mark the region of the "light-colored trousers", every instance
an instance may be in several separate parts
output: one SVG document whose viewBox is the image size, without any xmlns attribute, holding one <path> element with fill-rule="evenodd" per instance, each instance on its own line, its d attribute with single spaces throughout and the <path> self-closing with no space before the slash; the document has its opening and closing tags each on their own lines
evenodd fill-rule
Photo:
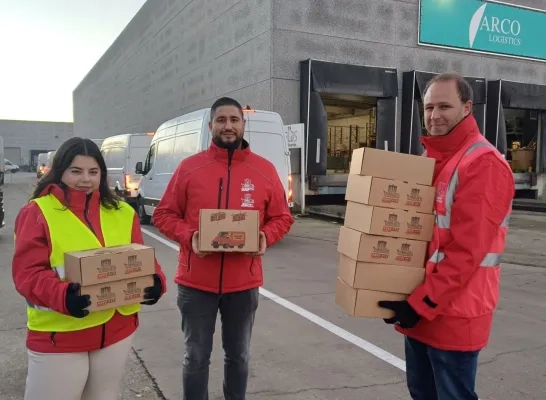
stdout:
<svg viewBox="0 0 546 400">
<path fill-rule="evenodd" d="M 39 353 L 28 350 L 28 370 L 24 400 L 117 400 L 134 337 L 134 334 L 113 345 L 96 351 L 77 353 Z"/>
</svg>

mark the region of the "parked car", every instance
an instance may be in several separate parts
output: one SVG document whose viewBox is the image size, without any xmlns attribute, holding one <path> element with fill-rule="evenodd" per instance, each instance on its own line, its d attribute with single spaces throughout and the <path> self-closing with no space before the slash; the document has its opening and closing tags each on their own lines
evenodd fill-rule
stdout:
<svg viewBox="0 0 546 400">
<path fill-rule="evenodd" d="M 4 159 L 5 171 L 8 172 L 14 173 L 18 171 L 19 171 L 19 166 L 12 163 L 7 159 Z"/>
</svg>

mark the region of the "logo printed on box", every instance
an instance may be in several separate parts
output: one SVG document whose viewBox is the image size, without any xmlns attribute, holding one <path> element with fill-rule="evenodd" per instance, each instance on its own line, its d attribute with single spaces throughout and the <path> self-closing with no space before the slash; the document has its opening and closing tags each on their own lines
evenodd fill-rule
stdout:
<svg viewBox="0 0 546 400">
<path fill-rule="evenodd" d="M 124 300 L 127 301 L 135 299 L 140 299 L 141 297 L 141 289 L 138 287 L 136 282 L 130 282 L 126 284 L 126 289 L 123 289 L 124 293 Z"/>
<path fill-rule="evenodd" d="M 388 220 L 384 221 L 383 232 L 399 232 L 400 226 L 400 224 L 397 219 L 398 215 L 396 213 L 392 213 L 388 215 Z"/>
<path fill-rule="evenodd" d="M 227 219 L 226 218 L 226 213 L 224 212 L 218 212 L 210 215 L 210 221 L 212 222 L 216 222 Z"/>
<path fill-rule="evenodd" d="M 246 220 L 246 213 L 244 212 L 239 212 L 241 213 L 236 213 L 232 214 L 232 222 L 241 222 Z"/>
<path fill-rule="evenodd" d="M 413 255 L 413 251 L 411 251 L 411 244 L 409 243 L 402 243 L 400 249 L 397 249 L 397 253 L 396 260 L 398 261 L 402 261 L 411 262 Z"/>
<path fill-rule="evenodd" d="M 103 259 L 105 260 L 101 260 L 101 266 L 97 268 L 98 273 L 97 274 L 97 279 L 103 279 L 111 276 L 115 276 L 116 274 L 116 269 L 115 265 L 112 265 L 111 259 Z"/>
<path fill-rule="evenodd" d="M 376 259 L 386 259 L 389 257 L 390 251 L 387 247 L 387 242 L 381 240 L 377 242 L 377 247 L 373 245 L 373 251 L 371 255 L 371 258 Z"/>
<path fill-rule="evenodd" d="M 411 188 L 411 193 L 407 195 L 406 206 L 420 207 L 423 199 L 420 195 L 420 189 L 418 188 Z"/>
<path fill-rule="evenodd" d="M 138 256 L 136 255 L 129 255 L 128 258 L 127 263 L 124 264 L 125 268 L 125 274 L 130 274 L 143 271 L 142 270 L 142 262 L 138 260 Z"/>
<path fill-rule="evenodd" d="M 96 295 L 98 301 L 97 302 L 97 307 L 102 307 L 108 304 L 112 304 L 116 302 L 116 297 L 115 293 L 111 292 L 111 288 L 110 286 L 106 286 L 101 288 L 100 293 Z"/>
<path fill-rule="evenodd" d="M 386 191 L 383 191 L 383 194 L 382 203 L 397 203 L 399 202 L 400 194 L 398 193 L 398 189 L 397 185 L 393 184 L 389 185 Z"/>
<path fill-rule="evenodd" d="M 415 235 L 420 235 L 422 230 L 422 226 L 420 223 L 420 217 L 416 216 L 411 216 L 411 221 L 407 223 L 407 229 L 406 233 L 408 234 Z"/>
</svg>

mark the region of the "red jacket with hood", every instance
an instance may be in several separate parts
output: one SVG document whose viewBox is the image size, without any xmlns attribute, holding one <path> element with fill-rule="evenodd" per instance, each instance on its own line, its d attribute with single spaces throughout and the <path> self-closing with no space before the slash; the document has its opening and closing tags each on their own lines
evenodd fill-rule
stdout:
<svg viewBox="0 0 546 400">
<path fill-rule="evenodd" d="M 182 161 L 174 173 L 153 215 L 154 224 L 160 232 L 180 244 L 179 264 L 175 279 L 176 283 L 209 292 L 220 293 L 236 292 L 263 286 L 262 257 L 254 257 L 241 253 L 216 253 L 200 258 L 193 253 L 191 242 L 193 234 L 199 227 L 199 214 L 201 209 L 213 209 L 260 210 L 260 230 L 265 233 L 268 248 L 280 240 L 289 230 L 294 221 L 289 209 L 284 189 L 274 165 L 266 159 L 251 152 L 247 142 L 243 141 L 243 149 L 234 151 L 231 161 L 228 157 L 228 151 L 211 143 L 209 149 L 192 156 Z"/>
<path fill-rule="evenodd" d="M 12 267 L 12 274 L 16 290 L 25 298 L 35 305 L 51 308 L 58 312 L 69 315 L 66 306 L 66 292 L 69 282 L 61 281 L 50 266 L 51 243 L 47 223 L 38 205 L 31 201 L 20 210 L 15 222 L 16 239 Z M 135 332 L 138 325 L 138 313 L 126 317 L 117 312 L 108 322 L 100 326 L 73 332 L 47 332 L 27 331 L 27 348 L 33 351 L 47 353 L 87 352 L 101 349 L 121 341 Z M 88 195 L 84 192 L 69 189 L 69 209 L 87 226 L 91 225 L 92 229 L 103 246 L 104 242 L 100 223 L 99 192 L 95 191 Z M 42 196 L 50 192 L 62 203 L 66 205 L 64 191 L 58 185 L 50 185 L 42 191 Z M 137 214 L 135 212 L 132 234 L 132 242 L 143 244 L 143 239 Z M 156 260 L 155 269 L 161 280 L 164 294 L 166 288 L 166 279 Z"/>
<path fill-rule="evenodd" d="M 513 175 L 506 161 L 496 152 L 486 152 L 472 159 L 458 174 L 458 182 L 452 207 L 449 239 L 440 239 L 440 245 L 445 257 L 435 265 L 433 271 L 427 271 L 425 282 L 409 296 L 408 303 L 423 317 L 413 329 L 395 328 L 401 333 L 438 349 L 456 351 L 473 351 L 482 349 L 488 342 L 499 289 L 498 274 L 483 274 L 480 265 L 485 256 L 502 234 L 500 226 L 510 212 L 515 190 Z M 468 144 L 484 140 L 473 116 L 469 115 L 446 136 L 429 136 L 420 138 L 427 151 L 427 156 L 435 159 L 434 186 L 438 184 L 439 174 L 453 156 Z"/>
</svg>

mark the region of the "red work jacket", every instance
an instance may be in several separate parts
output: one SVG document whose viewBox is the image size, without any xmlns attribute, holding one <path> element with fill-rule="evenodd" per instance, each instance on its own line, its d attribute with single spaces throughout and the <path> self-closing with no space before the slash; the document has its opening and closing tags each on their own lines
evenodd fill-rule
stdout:
<svg viewBox="0 0 546 400">
<path fill-rule="evenodd" d="M 515 193 L 513 174 L 508 164 L 497 150 L 480 133 L 473 115 L 469 115 L 446 136 L 425 137 L 421 139 L 427 150 L 427 156 L 437 159 L 434 177 L 436 192 L 435 210 L 436 222 L 433 238 L 429 245 L 425 282 L 412 293 L 407 301 L 423 317 L 416 327 L 409 329 L 396 328 L 399 332 L 434 347 L 445 350 L 468 351 L 479 350 L 488 344 L 494 311 L 499 298 L 500 260 L 505 244 L 512 200 Z"/>
</svg>

